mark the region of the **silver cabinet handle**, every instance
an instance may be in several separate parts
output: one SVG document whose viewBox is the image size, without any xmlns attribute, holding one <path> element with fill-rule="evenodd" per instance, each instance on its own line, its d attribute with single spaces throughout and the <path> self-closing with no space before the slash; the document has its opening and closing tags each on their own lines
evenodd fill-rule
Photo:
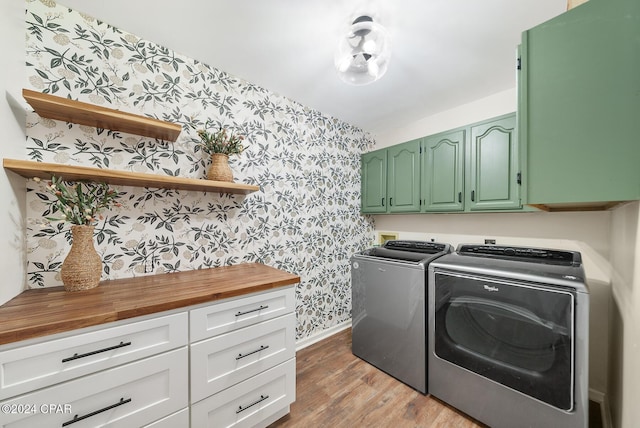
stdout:
<svg viewBox="0 0 640 428">
<path fill-rule="evenodd" d="M 253 309 L 247 311 L 241 312 L 240 311 L 235 314 L 236 317 L 255 312 L 259 311 L 263 309 L 266 309 L 270 306 L 266 305 L 261 305 L 257 308 Z"/>
<path fill-rule="evenodd" d="M 91 417 L 101 413 L 123 405 L 132 401 L 131 398 L 126 399 L 122 398 L 116 403 L 101 409 L 92 412 L 82 416 L 75 415 L 73 419 L 62 423 L 62 427 L 64 427 L 83 420 Z"/>
<path fill-rule="evenodd" d="M 62 359 L 62 363 L 82 358 L 100 353 L 128 346 L 132 344 L 131 342 L 120 342 L 120 344 L 90 352 L 82 354 L 74 354 L 73 356 Z"/>
<path fill-rule="evenodd" d="M 246 410 L 251 407 L 256 405 L 263 401 L 267 400 L 269 397 L 269 395 L 261 395 L 259 399 L 252 403 L 244 407 L 240 405 L 238 410 L 236 410 L 236 414 L 240 413 Z"/>
<path fill-rule="evenodd" d="M 259 352 L 263 350 L 267 349 L 270 347 L 267 345 L 261 345 L 260 348 L 245 354 L 238 354 L 238 357 L 237 355 L 236 360 L 239 360 L 246 357 Z"/>
</svg>

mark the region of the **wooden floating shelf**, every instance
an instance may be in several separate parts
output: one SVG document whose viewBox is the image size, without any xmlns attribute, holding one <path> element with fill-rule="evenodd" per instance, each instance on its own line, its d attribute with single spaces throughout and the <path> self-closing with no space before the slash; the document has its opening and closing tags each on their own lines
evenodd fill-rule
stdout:
<svg viewBox="0 0 640 428">
<path fill-rule="evenodd" d="M 151 174 L 69 165 L 10 159 L 4 158 L 3 167 L 26 178 L 32 178 L 37 177 L 48 180 L 53 174 L 67 181 L 99 181 L 114 185 L 185 190 L 237 194 L 247 194 L 260 190 L 259 186 L 228 182 L 188 178 Z"/>
<path fill-rule="evenodd" d="M 41 117 L 65 121 L 73 123 L 124 132 L 169 141 L 175 141 L 182 130 L 180 125 L 130 113 L 43 93 L 26 89 L 23 89 L 23 97 Z"/>
</svg>

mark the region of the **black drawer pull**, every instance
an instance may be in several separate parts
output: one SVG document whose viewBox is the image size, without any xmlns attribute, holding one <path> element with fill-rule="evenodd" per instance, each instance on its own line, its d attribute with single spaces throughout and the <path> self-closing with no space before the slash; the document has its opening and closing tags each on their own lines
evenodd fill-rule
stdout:
<svg viewBox="0 0 640 428">
<path fill-rule="evenodd" d="M 62 363 L 82 358 L 100 353 L 128 346 L 132 345 L 131 344 L 131 342 L 120 342 L 120 344 L 102 349 L 94 351 L 89 352 L 84 354 L 74 354 L 73 356 L 62 359 Z"/>
<path fill-rule="evenodd" d="M 475 203 L 475 190 L 472 190 L 471 193 L 471 201 L 474 201 Z"/>
<path fill-rule="evenodd" d="M 239 354 L 236 358 L 236 360 L 239 360 L 246 357 L 259 352 L 261 351 L 269 348 L 269 346 L 261 345 L 260 348 L 248 353 L 244 354 Z"/>
<path fill-rule="evenodd" d="M 259 399 L 252 403 L 244 407 L 240 406 L 239 405 L 239 409 L 236 412 L 236 414 L 240 413 L 246 410 L 251 407 L 256 405 L 263 401 L 267 400 L 270 397 L 267 395 L 261 395 Z"/>
<path fill-rule="evenodd" d="M 240 316 L 254 312 L 261 311 L 259 310 L 265 309 L 269 307 L 268 305 L 261 305 L 260 307 L 246 311 L 242 312 L 237 312 L 235 316 L 237 317 Z"/>
<path fill-rule="evenodd" d="M 462 192 L 459 192 L 458 195 L 458 202 L 461 203 L 462 203 Z"/>
<path fill-rule="evenodd" d="M 74 418 L 66 422 L 62 423 L 62 427 L 64 427 L 83 420 L 91 417 L 101 413 L 128 403 L 132 401 L 131 398 L 126 399 L 122 398 L 116 403 L 99 410 L 92 412 L 82 416 L 75 415 Z"/>
</svg>

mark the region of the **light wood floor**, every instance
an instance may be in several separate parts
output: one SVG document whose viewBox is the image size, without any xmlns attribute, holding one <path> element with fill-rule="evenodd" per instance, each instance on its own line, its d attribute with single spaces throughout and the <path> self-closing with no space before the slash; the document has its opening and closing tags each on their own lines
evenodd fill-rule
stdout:
<svg viewBox="0 0 640 428">
<path fill-rule="evenodd" d="M 398 428 L 411 427 L 474 428 L 483 426 L 440 401 L 430 396 L 425 396 L 353 355 L 351 351 L 351 330 L 348 329 L 297 352 L 297 381 L 296 402 L 292 405 L 290 414 L 275 422 L 269 427 L 338 428 L 342 427 L 357 428 Z"/>
</svg>

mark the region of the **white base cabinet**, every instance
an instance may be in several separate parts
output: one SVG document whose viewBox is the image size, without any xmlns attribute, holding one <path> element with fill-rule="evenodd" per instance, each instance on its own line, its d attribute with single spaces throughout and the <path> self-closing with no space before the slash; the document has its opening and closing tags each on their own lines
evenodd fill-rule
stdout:
<svg viewBox="0 0 640 428">
<path fill-rule="evenodd" d="M 295 317 L 293 313 L 288 315 L 206 340 L 202 341 L 191 346 L 191 400 L 195 402 L 251 377 L 279 364 L 295 357 Z"/>
<path fill-rule="evenodd" d="M 293 285 L 143 318 L 56 336 L 7 345 L 0 347 L 0 428 L 72 427 L 138 427 L 160 428 L 248 426 L 263 427 L 286 415 L 295 397 L 295 297 Z"/>
<path fill-rule="evenodd" d="M 216 428 L 221 427 L 254 427 L 284 409 L 288 409 L 295 394 L 295 357 L 281 364 L 205 399 L 192 406 L 192 426 Z"/>
<path fill-rule="evenodd" d="M 190 342 L 191 374 L 191 423 L 193 427 L 248 427 L 265 426 L 288 413 L 290 404 L 295 400 L 295 380 L 296 376 L 295 357 L 295 297 L 294 288 L 290 287 L 191 311 L 191 336 L 202 340 Z"/>
<path fill-rule="evenodd" d="M 114 427 L 140 427 L 152 422 L 169 413 L 173 413 L 188 405 L 187 366 L 187 347 L 182 348 L 47 388 L 6 401 L 2 403 L 2 428 L 68 427 L 79 428 L 107 426 Z"/>
<path fill-rule="evenodd" d="M 187 345 L 189 340 L 186 334 L 188 323 L 188 313 L 178 313 L 172 315 L 164 316 L 84 333 L 11 349 L 0 352 L 0 400 L 89 374 Z"/>
<path fill-rule="evenodd" d="M 189 428 L 190 424 L 189 413 L 189 408 L 184 409 L 179 411 L 150 424 L 143 427 L 145 428 Z"/>
</svg>

